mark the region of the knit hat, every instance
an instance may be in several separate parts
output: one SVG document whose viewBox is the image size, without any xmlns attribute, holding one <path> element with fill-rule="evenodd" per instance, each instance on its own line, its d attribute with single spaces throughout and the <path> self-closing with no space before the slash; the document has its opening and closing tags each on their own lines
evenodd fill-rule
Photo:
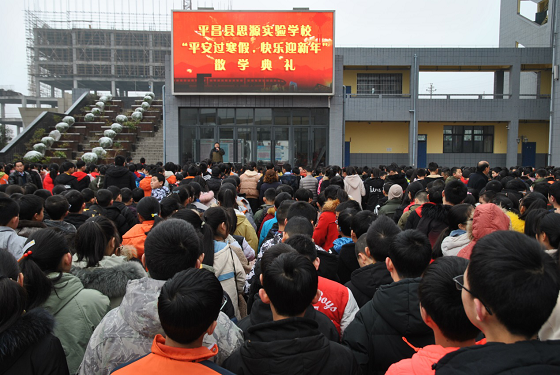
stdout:
<svg viewBox="0 0 560 375">
<path fill-rule="evenodd" d="M 397 184 L 393 184 L 389 190 L 388 195 L 388 199 L 390 200 L 395 199 L 399 199 L 402 197 L 403 191 L 401 186 Z"/>
</svg>

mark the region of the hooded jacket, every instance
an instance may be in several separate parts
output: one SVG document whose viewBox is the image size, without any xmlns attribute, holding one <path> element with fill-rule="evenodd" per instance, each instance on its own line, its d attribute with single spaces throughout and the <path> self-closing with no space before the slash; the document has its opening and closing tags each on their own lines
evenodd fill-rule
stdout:
<svg viewBox="0 0 560 375">
<path fill-rule="evenodd" d="M 258 244 L 259 240 L 257 236 L 254 228 L 249 221 L 245 215 L 237 210 L 235 210 L 236 215 L 237 219 L 237 225 L 236 229 L 234 233 L 236 235 L 243 236 L 249 244 L 253 250 L 258 250 Z"/>
<path fill-rule="evenodd" d="M 443 347 L 440 345 L 429 345 L 418 350 L 411 358 L 402 360 L 390 366 L 388 372 L 387 370 L 386 375 L 433 375 L 434 373 L 432 366 L 438 362 L 445 355 L 459 349 L 456 347 Z"/>
<path fill-rule="evenodd" d="M 76 229 L 77 231 L 81 225 L 85 223 L 85 222 L 89 217 L 88 215 L 77 213 L 69 213 L 64 219 L 64 221 L 73 225 Z"/>
<path fill-rule="evenodd" d="M 522 341 L 511 344 L 492 342 L 482 345 L 478 345 L 462 348 L 446 355 L 434 366 L 436 375 L 443 374 L 477 374 L 481 375 L 500 374 L 516 375 L 535 374 L 560 374 L 560 341 L 544 341 L 532 340 L 530 341 Z"/>
<path fill-rule="evenodd" d="M 248 329 L 256 325 L 273 321 L 273 317 L 270 305 L 263 302 L 257 292 L 251 308 L 251 314 L 240 321 L 237 325 L 243 332 L 246 337 L 248 337 Z M 331 320 L 324 314 L 317 311 L 310 305 L 305 311 L 304 317 L 315 321 L 318 325 L 318 330 L 331 341 L 339 343 L 339 334 Z"/>
<path fill-rule="evenodd" d="M 248 170 L 239 176 L 240 180 L 240 184 L 239 186 L 240 190 L 240 194 L 244 194 L 246 198 L 250 198 L 257 199 L 259 198 L 259 189 L 258 191 L 257 186 L 260 176 L 260 175 L 257 171 Z"/>
<path fill-rule="evenodd" d="M 72 176 L 76 177 L 77 181 L 77 190 L 81 191 L 82 190 L 89 187 L 89 185 L 91 182 L 89 175 L 84 172 L 80 170 L 73 173 Z"/>
<path fill-rule="evenodd" d="M 59 338 L 64 349 L 70 373 L 75 375 L 82 360 L 88 342 L 96 327 L 109 310 L 109 298 L 95 290 L 85 289 L 78 278 L 68 273 L 63 273 L 61 278 L 53 283 L 55 288 L 51 293 L 47 301 L 41 306 L 53 315 L 57 323 L 54 330 L 55 336 Z M 59 273 L 52 273 L 47 276 L 52 279 L 58 277 Z"/>
<path fill-rule="evenodd" d="M 220 282 L 224 291 L 226 292 L 232 301 L 237 319 L 241 319 L 239 307 L 239 298 L 244 298 L 239 296 L 239 293 L 243 293 L 245 284 L 246 274 L 244 270 L 243 265 L 234 250 L 236 240 L 232 237 L 227 237 L 226 242 L 214 241 L 214 262 L 212 266 L 214 267 L 214 273 Z"/>
<path fill-rule="evenodd" d="M 4 331 L 0 335 L 0 370 L 3 375 L 18 375 L 22 374 L 37 375 L 47 374 L 58 375 L 69 375 L 65 354 L 59 339 L 52 334 L 55 322 L 52 316 L 42 309 L 33 309 L 23 315 Z"/>
<path fill-rule="evenodd" d="M 423 347 L 434 343 L 433 331 L 423 322 L 420 313 L 418 294 L 418 286 L 421 278 L 405 279 L 379 287 L 372 300 L 365 304 L 356 315 L 354 320 L 347 329 L 343 337 L 343 344 L 349 347 L 354 354 L 363 374 L 384 374 L 391 364 L 395 363 L 405 358 L 409 358 L 416 352 L 403 338 L 415 347 Z"/>
<path fill-rule="evenodd" d="M 362 201 L 362 197 L 366 195 L 366 191 L 362 180 L 359 175 L 355 174 L 353 175 L 347 175 L 344 179 L 344 189 L 348 194 L 351 197 L 361 205 Z"/>
<path fill-rule="evenodd" d="M 124 234 L 122 238 L 122 245 L 131 245 L 135 247 L 137 251 L 137 258 L 141 259 L 144 252 L 144 244 L 147 237 L 147 233 L 151 230 L 154 224 L 154 220 L 148 220 L 138 224 L 137 224 Z"/>
<path fill-rule="evenodd" d="M 8 184 L 9 175 L 4 172 L 0 172 L 0 185 L 3 185 Z"/>
<path fill-rule="evenodd" d="M 378 204 L 378 200 L 383 197 L 383 188 L 385 181 L 380 178 L 369 178 L 364 181 L 364 187 L 366 191 L 366 194 L 364 198 L 364 204 L 362 207 L 373 212 Z"/>
<path fill-rule="evenodd" d="M 223 179 L 213 176 L 211 178 L 207 180 L 207 185 L 210 190 L 214 192 L 214 196 L 218 196 L 217 195 L 221 186 L 222 180 Z M 258 199 L 258 195 L 257 193 L 257 197 Z"/>
<path fill-rule="evenodd" d="M 472 240 L 469 244 L 459 251 L 458 256 L 469 259 L 473 248 L 477 241 L 483 237 L 493 232 L 501 230 L 507 230 L 511 229 L 511 223 L 509 218 L 500 207 L 494 204 L 480 204 L 474 211 L 472 223 L 469 223 L 467 228 Z"/>
<path fill-rule="evenodd" d="M 333 243 L 338 237 L 338 227 L 336 223 L 336 216 L 335 212 L 339 202 L 338 198 L 337 200 L 328 200 L 324 203 L 322 212 L 313 233 L 313 239 L 316 244 L 324 249 L 329 249 L 333 247 Z"/>
<path fill-rule="evenodd" d="M 128 281 L 142 278 L 147 276 L 146 272 L 141 264 L 136 261 L 127 261 L 126 257 L 113 255 L 111 256 L 104 256 L 97 267 L 87 267 L 87 263 L 85 260 L 81 262 L 78 261 L 77 255 L 74 255 L 71 273 L 80 279 L 85 288 L 97 290 L 106 296 L 110 298 L 110 307 L 113 308 L 119 306 L 125 294 Z"/>
<path fill-rule="evenodd" d="M 393 283 L 393 281 L 389 272 L 384 262 L 379 262 L 354 270 L 351 275 L 351 280 L 344 285 L 348 287 L 354 296 L 359 307 L 362 308 L 365 304 L 371 300 L 380 286 Z"/>
<path fill-rule="evenodd" d="M 396 173 L 398 174 L 391 175 L 387 175 L 386 178 L 386 182 L 392 182 L 393 184 L 397 184 L 401 186 L 403 190 L 404 191 L 405 191 L 408 185 L 408 183 L 405 175 L 401 173 Z"/>
<path fill-rule="evenodd" d="M 127 286 L 126 293 L 120 306 L 110 311 L 101 322 L 90 339 L 78 374 L 108 374 L 116 367 L 149 353 L 154 337 L 158 334 L 164 334 L 158 315 L 157 304 L 160 291 L 166 281 L 155 280 L 148 277 L 130 281 Z M 242 331 L 238 329 L 224 313 L 220 312 L 216 329 L 211 336 L 205 335 L 202 346 L 211 347 L 216 343 L 219 349 L 218 354 L 213 359 L 219 366 L 236 349 L 243 343 Z"/>
<path fill-rule="evenodd" d="M 385 215 L 391 218 L 393 217 L 396 211 L 401 205 L 401 198 L 396 198 L 388 200 L 387 199 L 386 203 L 379 208 L 378 213 L 380 215 Z"/>
<path fill-rule="evenodd" d="M 136 189 L 136 177 L 127 167 L 123 166 L 116 166 L 116 165 L 108 168 L 105 174 L 105 179 L 103 183 L 103 188 L 105 189 L 110 186 L 116 186 L 120 188 L 128 188 L 132 190 Z"/>
<path fill-rule="evenodd" d="M 241 348 L 232 354 L 224 363 L 225 368 L 237 374 L 291 374 L 316 374 L 320 375 L 329 374 L 337 375 L 344 374 L 359 374 L 359 369 L 350 351 L 338 344 L 329 340 L 319 332 L 317 322 L 310 319 L 296 317 L 261 324 L 248 328 L 247 339 Z"/>
<path fill-rule="evenodd" d="M 77 178 L 65 172 L 58 175 L 55 179 L 54 184 L 57 185 L 64 185 L 68 190 L 69 188 L 78 190 L 78 182 Z"/>
<path fill-rule="evenodd" d="M 456 236 L 448 236 L 444 238 L 441 244 L 441 248 L 443 256 L 456 256 L 459 252 L 462 249 L 469 244 L 471 240 L 466 232 Z"/>
<path fill-rule="evenodd" d="M 428 236 L 431 246 L 433 247 L 441 232 L 448 227 L 448 222 L 447 215 L 452 206 L 448 205 L 432 204 L 426 204 L 421 207 L 422 216 L 415 229 Z"/>
</svg>

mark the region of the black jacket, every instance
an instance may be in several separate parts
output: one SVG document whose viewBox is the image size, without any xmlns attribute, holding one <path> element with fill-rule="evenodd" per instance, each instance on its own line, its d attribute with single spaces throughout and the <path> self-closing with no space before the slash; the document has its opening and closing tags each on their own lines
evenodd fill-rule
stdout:
<svg viewBox="0 0 560 375">
<path fill-rule="evenodd" d="M 130 207 L 125 205 L 123 202 L 119 201 L 114 201 L 112 206 L 117 207 L 125 218 L 128 226 L 131 228 L 135 225 L 139 223 L 137 213 L 133 212 L 133 211 Z"/>
<path fill-rule="evenodd" d="M 217 198 L 220 187 L 221 187 L 222 179 L 212 176 L 209 180 L 205 181 L 207 182 L 208 189 L 214 192 L 214 196 Z"/>
<path fill-rule="evenodd" d="M 351 278 L 351 274 L 360 267 L 356 257 L 355 250 L 355 243 L 353 242 L 342 246 L 338 255 L 338 275 L 341 284 L 347 283 Z"/>
<path fill-rule="evenodd" d="M 8 179 L 8 183 L 11 184 L 16 184 L 22 186 L 26 184 L 27 183 L 33 183 L 33 179 L 28 171 L 24 171 L 22 177 L 16 170 L 9 175 Z"/>
<path fill-rule="evenodd" d="M 247 332 L 249 328 L 256 325 L 273 321 L 273 318 L 270 305 L 263 303 L 258 294 L 255 294 L 254 301 L 252 305 L 250 314 L 237 323 L 238 327 L 244 332 L 245 337 L 247 337 Z M 324 314 L 314 309 L 312 305 L 310 305 L 305 312 L 304 318 L 307 318 L 315 321 L 318 325 L 318 329 L 329 341 L 339 342 L 339 335 L 337 329 L 329 318 Z"/>
<path fill-rule="evenodd" d="M 378 288 L 382 285 L 391 284 L 393 281 L 389 272 L 386 267 L 385 262 L 378 262 L 355 270 L 351 275 L 351 280 L 344 285 L 349 288 L 357 302 L 357 303 L 360 308 L 372 299 Z"/>
<path fill-rule="evenodd" d="M 112 166 L 107 169 L 105 175 L 105 179 L 103 183 L 103 188 L 105 189 L 110 186 L 116 186 L 120 188 L 128 188 L 132 190 L 136 189 L 136 177 L 134 173 L 130 172 L 128 168 L 123 166 Z"/>
<path fill-rule="evenodd" d="M 105 208 L 98 205 L 92 205 L 85 213 L 91 217 L 99 215 L 103 216 L 113 221 L 121 237 L 132 227 L 127 223 L 126 219 L 118 208 L 114 206 L 105 207 Z"/>
<path fill-rule="evenodd" d="M 383 197 L 383 188 L 385 181 L 380 178 L 369 178 L 365 180 L 364 185 L 366 192 L 363 202 L 365 202 L 365 207 L 363 208 L 373 212 L 378 204 L 378 200 Z"/>
<path fill-rule="evenodd" d="M 78 183 L 77 178 L 73 176 L 66 173 L 61 173 L 55 178 L 54 185 L 63 185 L 72 189 L 74 189 L 78 190 Z"/>
<path fill-rule="evenodd" d="M 386 182 L 392 182 L 393 184 L 397 184 L 401 186 L 403 190 L 403 191 L 407 189 L 408 183 L 404 174 L 400 173 L 393 175 L 387 175 L 386 178 Z"/>
<path fill-rule="evenodd" d="M 281 176 L 279 179 L 282 184 L 286 184 L 292 187 L 295 193 L 296 190 L 299 189 L 299 185 L 300 177 L 290 173 L 291 174 L 286 174 Z"/>
<path fill-rule="evenodd" d="M 350 375 L 359 374 L 360 370 L 350 351 L 339 344 L 328 340 L 324 335 L 319 332 L 317 323 L 311 319 L 295 317 L 256 325 L 248 329 L 247 338 L 244 344 L 238 349 L 223 363 L 223 367 L 239 375 L 256 374 L 284 374 L 288 375 L 299 374 L 331 374 L 335 375 L 346 374 Z"/>
<path fill-rule="evenodd" d="M 410 358 L 415 352 L 413 348 L 403 340 L 403 336 L 413 347 L 423 347 L 434 343 L 434 337 L 433 332 L 423 321 L 420 314 L 418 295 L 418 286 L 421 278 L 406 279 L 379 287 L 372 300 L 365 304 L 356 315 L 354 320 L 347 328 L 344 333 L 342 342 L 351 349 L 364 374 L 384 374 L 390 365 L 406 358 Z"/>
<path fill-rule="evenodd" d="M 480 172 L 477 172 L 470 174 L 467 186 L 466 187 L 476 189 L 479 193 L 481 189 L 485 187 L 488 181 L 488 176 Z"/>
<path fill-rule="evenodd" d="M 534 341 L 523 341 L 512 344 L 497 343 L 495 342 L 463 348 L 448 354 L 441 359 L 434 367 L 436 374 L 477 374 L 481 375 L 500 374 L 516 375 L 535 374 L 560 374 L 560 340 L 542 341 L 532 340 Z"/>
<path fill-rule="evenodd" d="M 88 215 L 81 213 L 83 214 L 75 213 L 69 213 L 64 219 L 64 221 L 69 223 L 73 225 L 78 229 L 89 217 Z"/>
<path fill-rule="evenodd" d="M 340 282 L 338 275 L 338 261 L 339 263 L 338 255 L 317 249 L 317 257 L 319 258 L 320 262 L 318 270 L 318 276 L 326 278 L 336 282 Z"/>
<path fill-rule="evenodd" d="M 32 179 L 32 181 L 31 182 L 36 185 L 38 189 L 43 189 L 42 179 L 40 175 L 37 171 L 31 170 L 29 173 Z"/>
<path fill-rule="evenodd" d="M 12 325 L 0 334 L 0 372 L 4 375 L 37 374 L 68 375 L 69 372 L 64 351 L 60 342 L 52 333 L 54 326 L 54 318 L 43 309 L 34 309 L 24 314 Z"/>
<path fill-rule="evenodd" d="M 453 206 L 445 205 L 426 204 L 422 206 L 422 217 L 419 221 L 417 226 L 415 229 L 425 234 L 429 238 L 431 246 L 433 246 L 442 231 L 448 227 L 448 220 L 447 218 L 449 210 Z"/>
</svg>

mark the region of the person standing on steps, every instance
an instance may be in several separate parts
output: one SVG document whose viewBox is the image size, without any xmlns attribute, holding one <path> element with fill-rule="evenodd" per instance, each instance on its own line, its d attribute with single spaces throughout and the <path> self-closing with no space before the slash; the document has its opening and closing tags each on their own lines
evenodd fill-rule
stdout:
<svg viewBox="0 0 560 375">
<path fill-rule="evenodd" d="M 224 150 L 220 148 L 220 143 L 216 142 L 213 149 L 211 150 L 209 159 L 210 158 L 214 164 L 221 163 L 223 163 L 223 155 L 226 154 Z"/>
</svg>

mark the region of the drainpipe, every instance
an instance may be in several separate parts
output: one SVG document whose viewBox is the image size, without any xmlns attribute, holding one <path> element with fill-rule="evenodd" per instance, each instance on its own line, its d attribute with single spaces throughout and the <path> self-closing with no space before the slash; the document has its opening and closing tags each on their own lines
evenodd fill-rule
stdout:
<svg viewBox="0 0 560 375">
<path fill-rule="evenodd" d="M 165 95 L 165 85 L 163 85 L 162 88 L 162 92 L 163 112 L 163 124 L 162 128 L 163 134 L 163 160 L 164 166 L 166 163 L 166 107 L 165 102 L 166 104 Z"/>
<path fill-rule="evenodd" d="M 345 156 L 345 123 L 346 103 L 346 86 L 344 85 L 342 86 L 343 92 L 343 113 L 342 134 L 342 166 L 345 166 L 345 161 L 346 163 Z"/>
<path fill-rule="evenodd" d="M 556 45 L 555 47 L 556 39 L 556 0 L 552 0 L 551 3 L 551 9 L 549 9 L 551 28 L 551 33 L 550 42 L 552 49 L 552 67 L 553 73 L 551 76 L 551 94 L 550 101 L 549 124 L 549 133 L 548 156 L 548 165 L 552 165 L 552 146 L 553 124 L 554 102 L 554 97 L 555 80 L 558 78 L 554 76 L 555 67 L 556 63 Z"/>
<path fill-rule="evenodd" d="M 418 85 L 418 67 L 417 54 L 414 54 L 413 74 L 413 78 L 414 82 L 412 96 L 413 94 L 413 100 L 412 104 L 413 108 L 408 112 L 412 112 L 413 118 L 412 123 L 411 146 L 412 157 L 408 159 L 412 161 L 412 166 L 415 167 L 417 166 L 417 136 L 418 132 L 417 121 L 417 107 Z"/>
</svg>

